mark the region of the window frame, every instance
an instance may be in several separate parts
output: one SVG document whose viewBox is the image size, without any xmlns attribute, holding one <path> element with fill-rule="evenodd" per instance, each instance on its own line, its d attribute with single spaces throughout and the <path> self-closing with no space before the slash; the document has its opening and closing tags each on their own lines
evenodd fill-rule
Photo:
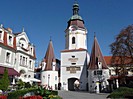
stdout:
<svg viewBox="0 0 133 99">
<path fill-rule="evenodd" d="M 0 28 L 1 33 L 0 34 L 0 42 L 4 41 L 3 40 L 4 35 L 4 31 L 1 29 Z"/>
<path fill-rule="evenodd" d="M 72 37 L 72 44 L 75 44 L 76 43 L 75 38 L 76 37 Z"/>
<path fill-rule="evenodd" d="M 7 41 L 9 46 L 13 46 L 13 35 L 9 34 L 8 34 L 7 38 L 8 37 Z"/>
<path fill-rule="evenodd" d="M 6 51 L 5 58 L 5 62 L 9 64 L 10 62 L 11 64 L 11 57 L 12 53 L 10 51 Z M 7 53 L 9 53 L 9 59 L 7 61 Z"/>
</svg>

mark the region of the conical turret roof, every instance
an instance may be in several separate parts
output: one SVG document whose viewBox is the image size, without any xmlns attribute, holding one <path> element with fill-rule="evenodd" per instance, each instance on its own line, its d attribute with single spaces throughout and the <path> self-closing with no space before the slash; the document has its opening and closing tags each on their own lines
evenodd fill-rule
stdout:
<svg viewBox="0 0 133 99">
<path fill-rule="evenodd" d="M 45 70 L 44 68 L 45 71 L 50 70 L 51 70 L 54 68 L 52 67 L 53 65 L 52 66 L 53 62 L 57 62 L 56 61 L 54 54 L 54 50 L 53 47 L 52 40 L 50 40 L 46 53 L 43 61 L 46 63 Z"/>
<path fill-rule="evenodd" d="M 90 59 L 89 68 L 89 69 L 93 69 L 91 70 L 95 69 L 99 69 L 99 65 L 98 67 L 99 61 L 101 64 L 101 69 L 108 69 L 107 65 L 102 54 L 100 47 L 96 38 L 96 37 L 95 35 L 94 40 L 93 46 Z"/>
</svg>

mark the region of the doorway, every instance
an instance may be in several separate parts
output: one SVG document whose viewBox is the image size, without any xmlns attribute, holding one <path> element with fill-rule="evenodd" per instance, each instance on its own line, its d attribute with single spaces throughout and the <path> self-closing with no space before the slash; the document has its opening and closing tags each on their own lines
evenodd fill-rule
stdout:
<svg viewBox="0 0 133 99">
<path fill-rule="evenodd" d="M 75 91 L 74 86 L 74 82 L 79 79 L 75 78 L 69 78 L 68 81 L 68 90 L 73 91 Z"/>
</svg>

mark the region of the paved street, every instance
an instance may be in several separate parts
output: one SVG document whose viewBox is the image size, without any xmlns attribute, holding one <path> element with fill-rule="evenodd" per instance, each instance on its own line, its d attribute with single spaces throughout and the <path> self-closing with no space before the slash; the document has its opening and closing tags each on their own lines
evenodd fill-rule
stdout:
<svg viewBox="0 0 133 99">
<path fill-rule="evenodd" d="M 57 91 L 59 92 L 59 96 L 60 96 L 64 99 L 107 99 L 105 98 L 109 95 L 104 93 L 97 94 L 85 92 L 69 91 Z"/>
</svg>

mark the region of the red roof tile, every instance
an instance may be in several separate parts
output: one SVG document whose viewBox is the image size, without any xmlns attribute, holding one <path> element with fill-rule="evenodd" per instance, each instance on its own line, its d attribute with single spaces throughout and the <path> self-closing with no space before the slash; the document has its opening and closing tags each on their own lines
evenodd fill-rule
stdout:
<svg viewBox="0 0 133 99">
<path fill-rule="evenodd" d="M 56 59 L 55 59 L 53 45 L 51 40 L 50 40 L 46 53 L 43 61 L 47 62 L 46 63 L 45 70 L 44 68 L 45 71 L 50 70 L 54 69 L 53 68 L 52 65 L 53 61 L 54 63 Z"/>
<path fill-rule="evenodd" d="M 102 64 L 102 69 L 108 69 L 107 65 L 105 61 L 101 51 L 100 48 L 100 47 L 96 38 L 97 37 L 94 37 L 94 41 L 92 50 L 90 59 L 89 68 L 90 69 L 98 69 L 98 62 L 101 62 Z"/>
<path fill-rule="evenodd" d="M 104 56 L 105 62 L 106 60 L 107 65 L 111 65 L 112 56 Z M 131 57 L 125 57 L 124 62 L 124 64 L 133 64 L 132 59 Z M 117 64 L 117 65 L 121 64 L 120 61 L 120 57 L 117 56 L 116 59 L 115 63 L 112 64 Z"/>
</svg>

